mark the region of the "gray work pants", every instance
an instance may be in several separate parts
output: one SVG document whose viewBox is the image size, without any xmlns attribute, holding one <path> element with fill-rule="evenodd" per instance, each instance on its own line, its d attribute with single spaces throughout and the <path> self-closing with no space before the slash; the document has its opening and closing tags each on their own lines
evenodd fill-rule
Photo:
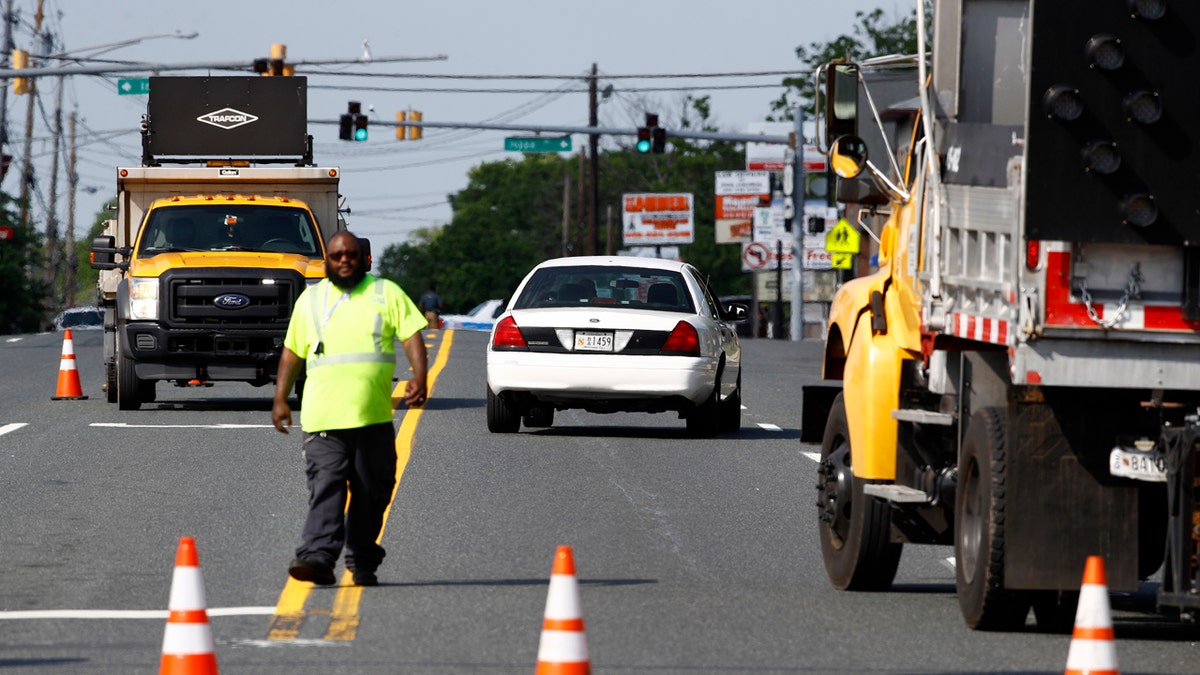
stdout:
<svg viewBox="0 0 1200 675">
<path fill-rule="evenodd" d="M 391 421 L 355 429 L 333 430 L 304 435 L 304 450 L 309 498 L 309 508 L 303 531 L 303 544 L 296 549 L 296 556 L 316 560 L 334 567 L 344 545 L 346 569 L 375 571 L 385 555 L 385 550 L 376 542 L 382 529 L 384 515 L 390 503 L 396 480 L 395 430 Z"/>
</svg>

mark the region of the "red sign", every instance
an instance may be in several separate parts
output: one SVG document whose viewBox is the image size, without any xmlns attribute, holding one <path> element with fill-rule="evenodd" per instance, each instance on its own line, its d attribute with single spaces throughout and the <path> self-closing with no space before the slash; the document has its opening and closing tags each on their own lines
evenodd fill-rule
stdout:
<svg viewBox="0 0 1200 675">
<path fill-rule="evenodd" d="M 0 241 L 13 239 L 15 236 L 15 231 L 13 227 L 9 226 L 0 226 Z"/>
</svg>

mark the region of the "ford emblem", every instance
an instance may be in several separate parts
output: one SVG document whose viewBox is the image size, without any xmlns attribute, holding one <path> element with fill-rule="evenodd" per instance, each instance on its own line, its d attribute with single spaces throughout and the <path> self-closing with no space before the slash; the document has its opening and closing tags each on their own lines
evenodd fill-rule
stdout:
<svg viewBox="0 0 1200 675">
<path fill-rule="evenodd" d="M 225 293 L 214 298 L 213 303 L 216 307 L 224 309 L 241 309 L 250 305 L 250 298 L 244 295 L 235 293 Z"/>
</svg>

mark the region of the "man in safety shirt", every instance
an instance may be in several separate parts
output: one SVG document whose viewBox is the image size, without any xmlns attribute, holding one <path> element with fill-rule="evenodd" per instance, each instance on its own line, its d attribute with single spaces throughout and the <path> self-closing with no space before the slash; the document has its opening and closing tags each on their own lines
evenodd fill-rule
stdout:
<svg viewBox="0 0 1200 675">
<path fill-rule="evenodd" d="M 407 294 L 396 283 L 368 274 L 359 239 L 346 230 L 333 235 L 327 246 L 326 279 L 304 291 L 296 301 L 279 363 L 272 413 L 273 425 L 284 434 L 292 426 L 291 411 L 286 398 L 302 369 L 306 368 L 301 423 L 310 503 L 300 544 L 288 572 L 295 579 L 325 585 L 335 584 L 334 567 L 344 545 L 346 566 L 357 586 L 377 586 L 376 571 L 386 552 L 377 542 L 395 485 L 397 460 L 394 444 L 392 382 L 395 365 L 394 340 L 400 340 L 413 372 L 405 387 L 404 401 L 408 406 L 421 407 L 427 398 L 427 356 L 421 332 L 428 322 Z"/>
</svg>

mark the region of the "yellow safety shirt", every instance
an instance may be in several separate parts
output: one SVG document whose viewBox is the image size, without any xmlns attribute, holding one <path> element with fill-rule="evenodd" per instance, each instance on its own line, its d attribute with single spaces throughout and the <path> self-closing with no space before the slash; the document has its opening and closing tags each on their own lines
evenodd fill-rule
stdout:
<svg viewBox="0 0 1200 675">
<path fill-rule="evenodd" d="M 427 326 L 427 320 L 406 293 L 394 282 L 368 274 L 361 283 L 347 293 L 326 279 L 304 291 L 296 302 L 284 342 L 286 347 L 305 360 L 307 373 L 300 418 L 301 426 L 308 433 L 337 429 L 350 429 L 392 421 L 392 380 L 395 368 L 395 340 L 403 341 Z"/>
</svg>

